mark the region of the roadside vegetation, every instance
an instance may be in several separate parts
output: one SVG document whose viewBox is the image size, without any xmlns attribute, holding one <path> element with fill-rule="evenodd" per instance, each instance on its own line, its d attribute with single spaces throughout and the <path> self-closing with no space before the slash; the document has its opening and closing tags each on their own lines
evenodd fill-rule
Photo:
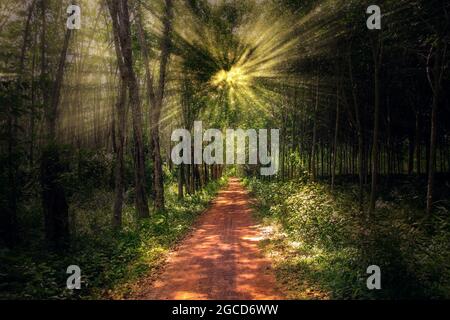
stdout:
<svg viewBox="0 0 450 320">
<path fill-rule="evenodd" d="M 267 231 L 266 239 L 262 243 L 263 250 L 272 258 L 278 279 L 285 288 L 289 299 L 375 299 L 450 298 L 450 236 L 449 201 L 445 200 L 433 216 L 426 220 L 423 208 L 418 208 L 412 199 L 419 197 L 410 183 L 404 183 L 404 189 L 394 188 L 377 200 L 376 214 L 369 219 L 359 211 L 357 186 L 347 183 L 332 191 L 329 185 L 324 182 L 310 183 L 307 178 L 287 182 L 260 180 L 253 178 L 243 179 L 257 200 L 257 215 Z M 368 290 L 366 284 L 367 277 L 366 270 L 369 265 L 377 265 L 381 267 L 382 290 Z"/>
<path fill-rule="evenodd" d="M 166 169 L 166 196 L 167 210 L 162 212 L 153 212 L 149 218 L 137 220 L 133 203 L 133 187 L 126 192 L 122 229 L 113 228 L 111 216 L 114 193 L 108 186 L 108 175 L 111 169 L 106 158 L 96 153 L 85 152 L 82 156 L 81 165 L 74 167 L 78 170 L 68 172 L 64 177 L 67 188 L 71 190 L 69 198 L 72 245 L 66 251 L 48 251 L 43 236 L 43 224 L 42 215 L 35 215 L 40 209 L 36 198 L 31 196 L 35 190 L 30 190 L 30 201 L 24 205 L 20 221 L 22 239 L 13 251 L 3 247 L 0 252 L 0 299 L 112 299 L 126 298 L 132 289 L 133 283 L 142 276 L 152 274 L 162 265 L 170 249 L 189 232 L 196 219 L 205 209 L 221 187 L 227 182 L 225 177 L 210 182 L 195 194 L 187 195 L 182 199 L 178 198 L 176 180 Z M 69 265 L 80 265 L 82 276 L 82 290 L 67 290 L 66 281 L 69 275 L 66 271 Z M 132 182 L 132 177 L 126 181 Z"/>
</svg>

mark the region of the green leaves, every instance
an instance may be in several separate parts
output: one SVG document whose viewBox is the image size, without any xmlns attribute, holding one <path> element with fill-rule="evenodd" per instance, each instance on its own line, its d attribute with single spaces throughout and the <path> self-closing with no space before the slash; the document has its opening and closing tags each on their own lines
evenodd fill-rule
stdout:
<svg viewBox="0 0 450 320">
<path fill-rule="evenodd" d="M 379 298 L 383 299 L 416 298 L 432 297 L 437 298 L 448 298 L 450 294 L 450 272 L 448 265 L 450 254 L 449 219 L 444 209 L 427 223 L 428 227 L 413 217 L 420 217 L 420 208 L 411 208 L 408 201 L 400 202 L 398 198 L 383 200 L 384 206 L 377 209 L 377 218 L 369 221 L 362 218 L 358 213 L 357 195 L 353 194 L 351 188 L 331 192 L 329 186 L 318 183 L 286 182 L 270 182 L 247 178 L 246 182 L 259 201 L 258 213 L 266 224 L 283 227 L 280 232 L 271 236 L 269 242 L 279 242 L 279 248 L 269 247 L 270 255 L 280 256 L 276 269 L 280 278 L 291 280 L 286 283 L 293 298 L 315 298 L 304 292 L 306 286 L 325 290 L 333 298 L 342 299 Z M 380 266 L 382 271 L 383 290 L 376 292 L 367 290 L 365 284 L 366 276 L 365 271 L 368 266 L 375 263 Z"/>
<path fill-rule="evenodd" d="M 206 207 L 227 180 L 223 179 L 216 182 L 211 182 L 203 191 L 199 191 L 195 196 L 187 196 L 179 202 L 175 187 L 168 186 L 167 199 L 167 209 L 165 213 L 155 213 L 149 218 L 137 222 L 130 221 L 133 208 L 128 206 L 124 210 L 124 229 L 120 231 L 110 230 L 112 192 L 97 190 L 88 197 L 82 197 L 74 202 L 71 207 L 73 223 L 76 232 L 71 251 L 58 254 L 52 254 L 44 250 L 39 241 L 35 239 L 34 247 L 15 248 L 14 252 L 9 250 L 0 250 L 0 299 L 79 299 L 102 298 L 106 295 L 119 298 L 129 293 L 131 283 L 144 274 L 153 272 L 164 260 L 165 255 L 175 243 L 183 237 L 190 228 L 195 219 Z M 66 289 L 66 267 L 74 264 L 80 266 L 82 273 L 82 290 L 70 291 Z M 86 172 L 94 173 L 88 169 L 92 157 L 82 157 L 87 160 Z"/>
</svg>

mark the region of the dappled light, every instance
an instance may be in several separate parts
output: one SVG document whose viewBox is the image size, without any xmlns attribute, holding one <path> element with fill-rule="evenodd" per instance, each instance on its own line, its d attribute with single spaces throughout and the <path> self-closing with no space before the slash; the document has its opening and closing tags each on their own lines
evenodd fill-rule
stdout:
<svg viewBox="0 0 450 320">
<path fill-rule="evenodd" d="M 445 0 L 382 0 L 371 3 L 361 0 L 0 0 L 0 299 L 175 299 L 264 300 L 293 299 L 450 299 L 450 122 L 450 41 L 450 2 Z"/>
</svg>

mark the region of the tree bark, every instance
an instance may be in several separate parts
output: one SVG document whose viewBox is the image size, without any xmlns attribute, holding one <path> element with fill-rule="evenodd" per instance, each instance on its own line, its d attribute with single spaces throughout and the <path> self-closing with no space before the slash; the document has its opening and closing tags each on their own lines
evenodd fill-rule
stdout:
<svg viewBox="0 0 450 320">
<path fill-rule="evenodd" d="M 420 115 L 418 109 L 415 114 L 415 144 L 416 164 L 416 171 L 417 175 L 421 175 L 421 137 L 420 132 L 421 134 L 420 127 Z"/>
<path fill-rule="evenodd" d="M 373 40 L 373 46 L 372 46 L 374 66 L 374 126 L 373 130 L 372 163 L 371 190 L 368 215 L 370 218 L 374 212 L 377 195 L 378 172 L 379 154 L 379 144 L 378 140 L 379 134 L 380 103 L 380 73 L 381 59 L 382 49 L 380 41 L 380 35 L 378 34 Z"/>
<path fill-rule="evenodd" d="M 115 52 L 121 55 L 117 57 L 120 71 L 127 84 L 129 93 L 129 101 L 132 112 L 132 119 L 134 143 L 135 184 L 135 199 L 136 209 L 140 218 L 145 218 L 149 216 L 149 211 L 147 201 L 147 197 L 145 181 L 145 164 L 144 149 L 142 127 L 142 121 L 141 104 L 137 79 L 133 67 L 133 63 L 131 39 L 131 32 L 129 10 L 127 0 L 121 0 L 115 1 L 111 0 L 107 2 L 112 19 L 113 25 L 113 30 L 117 38 L 121 48 Z"/>
<path fill-rule="evenodd" d="M 173 12 L 173 4 L 172 0 L 165 0 L 165 13 L 163 19 L 163 36 L 161 44 L 160 67 L 158 85 L 155 90 L 153 78 L 149 68 L 149 57 L 147 45 L 145 41 L 141 12 L 138 6 L 137 19 L 138 39 L 142 49 L 146 71 L 147 93 L 149 102 L 151 103 L 151 112 L 150 116 L 151 130 L 150 129 L 153 161 L 153 174 L 155 197 L 155 210 L 165 210 L 165 204 L 163 170 L 160 143 L 160 134 L 159 125 L 163 104 L 166 82 L 167 67 L 170 56 L 171 44 L 171 39 Z"/>
<path fill-rule="evenodd" d="M 69 227 L 68 206 L 64 188 L 62 184 L 59 180 L 62 173 L 66 171 L 65 165 L 61 164 L 59 147 L 56 144 L 56 122 L 61 94 L 62 85 L 65 72 L 66 61 L 72 30 L 67 29 L 65 34 L 64 41 L 59 60 L 55 78 L 52 88 L 50 100 L 50 105 L 46 110 L 47 138 L 49 141 L 43 152 L 41 163 L 41 174 L 42 202 L 45 220 L 45 228 L 46 240 L 52 248 L 58 249 L 62 249 L 68 246 L 69 242 Z M 44 2 L 43 7 L 43 16 L 46 16 L 46 7 Z M 46 74 L 46 66 L 44 63 L 42 72 Z"/>
<path fill-rule="evenodd" d="M 352 61 L 351 57 L 351 53 L 349 51 L 348 56 L 348 62 L 350 81 L 351 88 L 353 100 L 353 104 L 355 113 L 354 117 L 354 121 L 356 124 L 357 129 L 358 149 L 358 164 L 359 186 L 359 207 L 361 214 L 364 210 L 363 208 L 364 194 L 363 190 L 364 186 L 364 136 L 360 114 L 356 89 L 357 91 L 356 85 L 354 82 Z"/>
<path fill-rule="evenodd" d="M 9 246 L 13 246 L 17 241 L 17 208 L 18 194 L 17 177 L 19 168 L 18 165 L 18 161 L 15 160 L 17 152 L 18 141 L 17 137 L 18 117 L 12 105 L 8 105 L 7 110 L 8 154 L 8 180 L 9 184 L 8 193 L 8 206 L 5 211 L 6 218 L 4 222 L 4 231 L 6 243 Z M 21 92 L 23 88 L 24 69 L 25 61 L 26 49 L 28 45 L 28 41 L 32 16 L 36 2 L 36 0 L 33 0 L 31 4 L 28 7 L 27 12 L 28 12 L 24 30 L 21 51 L 17 73 L 18 74 L 16 92 Z M 19 94 L 19 105 L 22 105 L 22 99 Z"/>
<path fill-rule="evenodd" d="M 159 80 L 156 103 L 153 109 L 152 118 L 152 129 L 151 133 L 153 142 L 154 172 L 155 198 L 155 210 L 164 210 L 165 208 L 164 186 L 162 162 L 160 146 L 160 138 L 159 125 L 165 92 L 167 68 L 170 56 L 171 46 L 171 38 L 173 14 L 173 5 L 172 0 L 165 0 L 165 14 L 163 20 L 163 37 L 161 45 L 160 70 Z"/>
<path fill-rule="evenodd" d="M 331 188 L 334 189 L 335 185 L 336 170 L 337 152 L 337 147 L 339 130 L 340 112 L 340 108 L 339 85 L 340 85 L 338 80 L 336 92 L 336 106 L 335 127 L 334 135 L 333 150 L 332 162 L 331 183 Z"/>
<path fill-rule="evenodd" d="M 436 157 L 437 135 L 437 118 L 442 88 L 442 81 L 444 69 L 442 66 L 447 47 L 444 44 L 442 39 L 438 39 L 434 61 L 432 80 L 431 86 L 433 91 L 433 99 L 431 115 L 431 123 L 429 153 L 428 183 L 427 188 L 427 197 L 426 212 L 429 216 L 432 212 L 433 204 L 434 179 L 436 167 Z"/>
<path fill-rule="evenodd" d="M 319 78 L 317 75 L 316 86 L 316 97 L 314 109 L 314 116 L 312 144 L 311 155 L 311 178 L 314 183 L 317 179 L 317 175 L 316 156 L 317 132 L 317 118 L 319 99 Z"/>
<path fill-rule="evenodd" d="M 115 143 L 116 146 L 115 151 L 116 158 L 115 169 L 115 197 L 113 213 L 113 227 L 118 228 L 122 227 L 123 192 L 124 194 L 124 151 L 125 143 L 126 121 L 126 97 L 127 89 L 126 84 L 122 81 L 120 85 L 120 91 L 118 100 L 116 104 L 117 124 Z"/>
<path fill-rule="evenodd" d="M 178 167 L 178 197 L 179 199 L 183 199 L 184 197 L 184 192 L 183 188 L 184 184 L 184 164 L 180 164 Z"/>
</svg>

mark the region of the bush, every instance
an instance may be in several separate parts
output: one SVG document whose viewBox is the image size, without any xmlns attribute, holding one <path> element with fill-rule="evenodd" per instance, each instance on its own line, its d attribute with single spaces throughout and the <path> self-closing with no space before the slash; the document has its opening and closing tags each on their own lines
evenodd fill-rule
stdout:
<svg viewBox="0 0 450 320">
<path fill-rule="evenodd" d="M 167 185 L 166 202 L 167 209 L 165 213 L 152 214 L 150 218 L 138 221 L 134 220 L 134 209 L 131 205 L 124 208 L 124 225 L 121 231 L 111 230 L 111 205 L 113 198 L 113 192 L 104 190 L 96 190 L 89 197 L 71 202 L 71 221 L 74 226 L 72 244 L 69 251 L 58 253 L 49 253 L 43 244 L 41 233 L 37 233 L 31 243 L 26 246 L 14 248 L 14 250 L 0 250 L 0 299 L 85 299 L 110 297 L 121 298 L 130 293 L 129 284 L 142 275 L 153 272 L 164 261 L 165 255 L 189 230 L 196 218 L 206 207 L 227 180 L 223 179 L 211 183 L 202 191 L 196 195 L 179 201 L 176 194 L 176 186 Z M 82 272 L 82 289 L 73 291 L 66 290 L 67 269 L 68 265 L 79 265 Z M 33 212 L 34 217 L 38 212 Z"/>
<path fill-rule="evenodd" d="M 287 285 L 292 287 L 305 288 L 298 282 L 304 282 L 326 291 L 330 297 L 341 299 L 358 298 L 398 299 L 411 298 L 450 298 L 450 292 L 450 235 L 450 221 L 448 215 L 436 213 L 431 221 L 424 223 L 419 217 L 423 217 L 418 208 L 413 208 L 406 202 L 379 200 L 375 218 L 368 220 L 359 213 L 355 193 L 348 187 L 332 192 L 328 186 L 319 183 L 263 181 L 255 179 L 246 179 L 245 182 L 259 201 L 259 215 L 266 223 L 274 225 L 279 224 L 281 229 L 279 237 L 284 237 L 282 248 L 289 252 L 278 265 L 279 272 L 299 273 L 296 281 Z M 368 291 L 366 285 L 366 268 L 374 264 L 380 266 L 382 273 L 382 290 Z M 282 273 L 281 277 L 290 276 Z"/>
</svg>

